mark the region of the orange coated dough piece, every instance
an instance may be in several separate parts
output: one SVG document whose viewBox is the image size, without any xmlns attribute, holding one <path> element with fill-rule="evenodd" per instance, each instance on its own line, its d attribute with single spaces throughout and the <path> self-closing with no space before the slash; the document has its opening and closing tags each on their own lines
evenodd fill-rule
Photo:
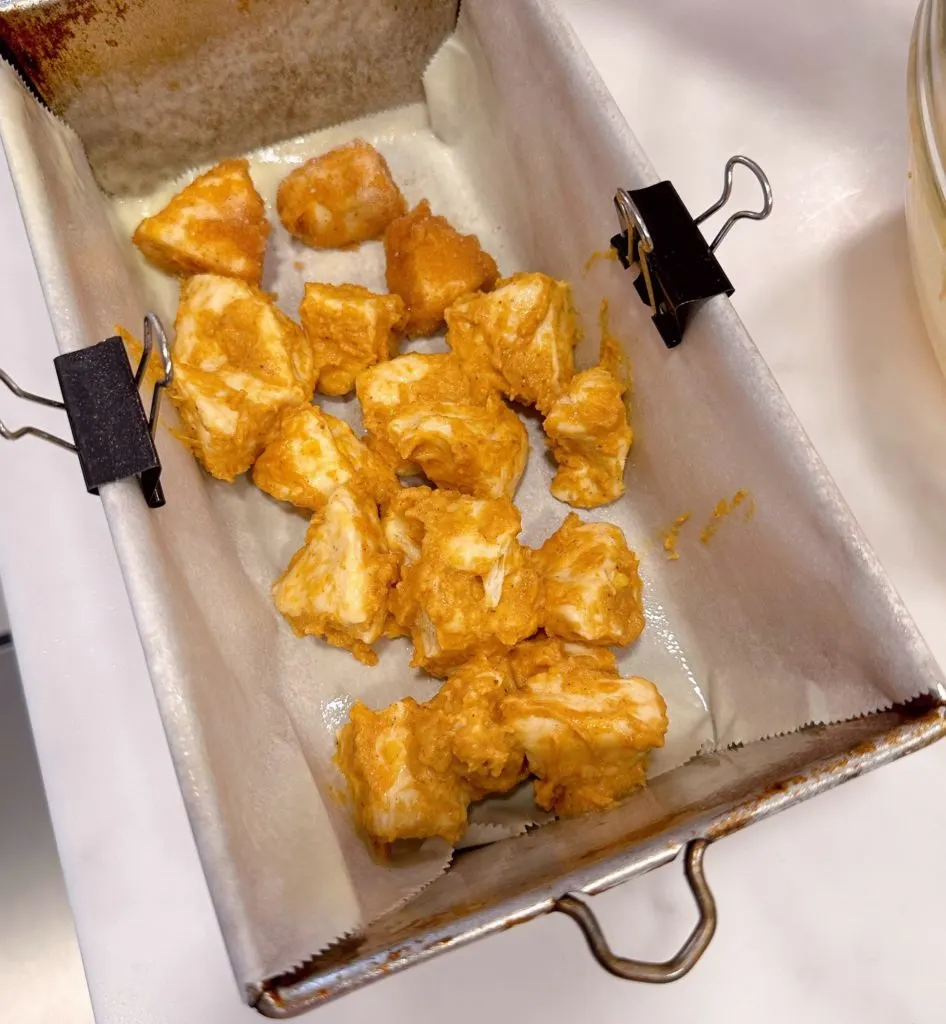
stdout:
<svg viewBox="0 0 946 1024">
<path fill-rule="evenodd" d="M 375 293 L 361 286 L 349 284 L 339 285 L 307 283 L 299 312 L 303 328 L 312 346 L 319 369 L 319 390 L 326 395 L 339 396 L 352 391 L 356 376 L 364 369 L 391 358 L 395 354 L 398 334 L 406 324 L 406 310 L 400 296 Z"/>
<path fill-rule="evenodd" d="M 269 435 L 283 410 L 309 402 L 315 385 L 316 369 L 311 349 L 300 327 L 276 307 L 270 296 L 238 279 L 212 275 L 196 275 L 183 282 L 175 325 L 176 335 L 173 350 L 174 377 L 168 395 L 178 409 L 181 425 L 178 436 L 212 475 L 228 482 L 248 470 L 265 447 Z"/>
<path fill-rule="evenodd" d="M 619 674 L 615 656 L 608 648 L 569 641 L 556 637 L 539 634 L 516 645 L 508 656 L 511 671 L 516 684 L 521 686 L 534 675 L 568 666 L 579 664 L 613 675 Z"/>
<path fill-rule="evenodd" d="M 504 722 L 512 729 L 525 752 L 530 773 L 536 776 L 534 786 L 537 805 L 564 817 L 607 808 L 645 783 L 648 752 L 663 745 L 668 723 L 666 704 L 654 684 L 638 676 L 627 679 L 578 659 L 528 677 L 503 704 Z"/>
<path fill-rule="evenodd" d="M 603 366 L 598 366 L 574 376 L 549 410 L 543 425 L 550 452 L 560 467 L 550 486 L 552 496 L 575 507 L 594 508 L 613 502 L 625 493 L 624 471 L 633 436 L 622 394 L 627 389 L 614 374 Z"/>
<path fill-rule="evenodd" d="M 264 202 L 254 187 L 245 158 L 222 162 L 200 176 L 173 197 L 160 212 L 141 221 L 134 233 L 133 241 L 148 260 L 166 273 L 179 276 L 210 273 L 238 278 L 256 286 L 260 283 L 264 255 L 270 226 L 265 216 Z"/>
<path fill-rule="evenodd" d="M 464 295 L 446 310 L 447 343 L 460 360 L 471 379 L 480 391 L 500 391 L 509 398 L 537 408 L 545 414 L 568 384 L 574 373 L 573 350 L 581 334 L 569 284 L 540 273 L 520 273 L 500 281 L 491 293 Z"/>
<path fill-rule="evenodd" d="M 383 847 L 397 840 L 439 837 L 455 844 L 466 829 L 468 804 L 489 794 L 507 792 L 526 776 L 525 755 L 514 730 L 504 721 L 503 704 L 515 688 L 507 669 L 479 657 L 459 669 L 432 700 L 420 705 L 409 697 L 376 712 L 357 701 L 352 708 L 349 722 L 339 731 L 336 764 L 347 780 L 357 820 L 374 845 Z"/>
<path fill-rule="evenodd" d="M 290 173 L 280 184 L 277 195 L 277 208 L 281 222 L 290 234 L 314 248 L 338 248 L 381 237 L 388 225 L 407 211 L 406 203 L 392 177 L 385 158 L 372 146 L 362 139 L 355 139 L 307 162 Z"/>
<path fill-rule="evenodd" d="M 349 722 L 339 731 L 336 764 L 347 781 L 356 819 L 373 844 L 382 848 L 398 840 L 438 837 L 455 844 L 466 830 L 468 805 L 472 794 L 469 786 L 454 772 L 439 770 L 423 762 L 417 732 L 417 724 L 426 709 L 409 697 L 376 712 L 358 701 L 351 709 Z"/>
<path fill-rule="evenodd" d="M 498 657 L 537 630 L 542 610 L 539 575 L 534 564 L 534 553 L 518 543 L 521 521 L 519 510 L 507 499 L 476 499 L 450 491 L 411 487 L 398 493 L 387 508 L 382 525 L 390 552 L 398 559 L 399 579 L 389 604 L 398 630 L 412 638 L 414 645 L 414 666 L 443 677 L 477 654 Z"/>
<path fill-rule="evenodd" d="M 391 222 L 384 233 L 388 291 L 400 295 L 406 304 L 409 316 L 407 330 L 408 336 L 426 336 L 434 333 L 443 325 L 445 309 L 465 293 L 491 288 L 497 280 L 498 269 L 492 257 L 484 251 L 476 235 L 461 235 L 444 217 L 432 215 L 429 202 L 424 200 L 407 215 Z"/>
<path fill-rule="evenodd" d="M 653 683 L 641 678 L 622 679 L 605 651 L 540 637 L 525 644 L 512 675 L 508 658 L 489 658 L 480 653 L 453 672 L 435 697 L 421 705 L 409 697 L 377 712 L 358 702 L 352 708 L 350 720 L 339 732 L 336 762 L 348 783 L 357 820 L 374 845 L 385 846 L 397 840 L 437 836 L 455 844 L 466 828 L 468 803 L 492 794 L 506 793 L 530 773 L 534 775 L 535 800 L 542 807 L 567 816 L 605 808 L 645 783 L 648 752 L 663 745 L 668 723 L 665 703 Z"/>
<path fill-rule="evenodd" d="M 344 421 L 324 412 L 315 405 L 307 404 L 284 412 L 265 449 L 253 467 L 253 481 L 263 491 L 278 499 L 312 511 L 320 511 L 337 487 L 347 485 L 366 495 L 377 505 L 382 505 L 392 498 L 399 485 L 393 470 L 361 441 Z"/>
<path fill-rule="evenodd" d="M 409 405 L 435 402 L 474 403 L 474 398 L 470 383 L 456 358 L 448 353 L 408 353 L 368 368 L 356 379 L 356 394 L 362 408 L 364 424 L 374 449 L 402 473 L 416 473 L 417 467 L 400 458 L 396 449 L 396 442 L 389 429 L 392 419 Z"/>
<path fill-rule="evenodd" d="M 439 486 L 482 498 L 512 498 L 526 465 L 529 447 L 528 435 L 520 419 L 498 395 L 491 395 L 483 405 L 431 401 L 406 403 L 388 422 L 386 434 L 401 459 L 418 466 L 429 480 Z"/>
<path fill-rule="evenodd" d="M 302 548 L 297 551 L 272 591 L 275 604 L 299 636 L 320 636 L 333 646 L 349 649 L 363 664 L 374 665 L 378 659 L 371 646 L 382 634 L 387 614 L 389 589 L 395 578 L 396 564 L 384 541 L 376 506 L 356 489 L 343 485 L 333 491 L 322 510 L 313 516 Z"/>
<path fill-rule="evenodd" d="M 567 640 L 597 645 L 627 645 L 638 638 L 645 624 L 641 594 L 642 588 L 636 555 L 629 549 L 621 529 L 612 523 L 583 523 L 575 513 L 569 513 L 561 527 L 538 549 L 537 558 L 544 586 L 545 607 L 542 624 L 547 634 Z"/>
<path fill-rule="evenodd" d="M 525 754 L 513 728 L 505 721 L 504 706 L 506 700 L 516 689 L 505 662 L 479 655 L 454 671 L 435 696 L 424 705 L 425 713 L 418 717 L 416 728 L 422 760 L 442 772 L 458 775 L 470 787 L 472 800 L 507 792 L 526 777 Z"/>
</svg>

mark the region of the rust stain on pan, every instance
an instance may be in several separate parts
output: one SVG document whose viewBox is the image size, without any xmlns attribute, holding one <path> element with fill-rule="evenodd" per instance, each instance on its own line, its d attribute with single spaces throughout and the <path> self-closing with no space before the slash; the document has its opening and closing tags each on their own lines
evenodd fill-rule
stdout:
<svg viewBox="0 0 946 1024">
<path fill-rule="evenodd" d="M 879 739 L 873 739 L 862 742 L 850 750 L 850 757 L 863 757 L 871 755 L 890 745 L 889 742 L 883 742 L 883 736 Z"/>
<path fill-rule="evenodd" d="M 21 70 L 48 103 L 55 83 L 73 68 L 88 77 L 101 73 L 101 66 L 91 53 L 83 47 L 81 64 L 73 54 L 74 43 L 86 29 L 103 16 L 99 0 L 74 0 L 69 4 L 40 5 L 22 12 L 14 10 L 7 15 L 3 23 L 3 41 Z M 121 22 L 127 9 L 126 4 L 117 4 L 110 13 Z"/>
<path fill-rule="evenodd" d="M 121 85 L 115 75 L 125 72 L 135 81 L 148 67 L 177 59 L 195 46 L 196 40 L 219 34 L 228 19 L 217 10 L 208 31 L 205 20 L 204 31 L 195 35 L 194 18 L 202 13 L 174 0 L 163 3 L 164 17 L 158 20 L 142 0 L 109 4 L 99 0 L 71 0 L 67 3 L 49 3 L 7 12 L 0 19 L 3 41 L 21 70 L 48 104 L 60 115 L 67 109 L 71 100 L 92 79 L 109 76 Z"/>
<path fill-rule="evenodd" d="M 774 783 L 757 795 L 747 801 L 715 823 L 707 830 L 705 838 L 714 841 L 739 830 L 753 823 L 772 800 L 774 798 L 781 796 L 806 783 L 809 777 L 803 776 L 794 777 Z"/>
<path fill-rule="evenodd" d="M 407 947 L 401 946 L 388 951 L 383 961 L 375 966 L 378 973 L 387 974 L 397 965 L 399 961 L 407 957 L 409 951 Z"/>
<path fill-rule="evenodd" d="M 487 907 L 488 903 L 484 901 L 473 901 L 444 912 L 442 912 L 411 921 L 409 926 L 412 931 L 422 930 L 427 931 L 475 913 Z"/>
<path fill-rule="evenodd" d="M 49 107 L 78 133 L 100 186 L 111 194 L 139 194 L 186 168 L 422 98 L 421 73 L 456 21 L 456 4 L 448 0 L 266 0 L 47 0 L 0 6 L 0 49 Z"/>
<path fill-rule="evenodd" d="M 414 962 L 420 953 L 436 951 L 456 941 L 456 936 L 451 935 L 432 941 L 409 941 L 388 950 L 384 955 L 383 959 L 374 963 L 371 968 L 370 973 L 374 975 L 386 975 L 404 966 Z M 332 992 L 331 986 L 328 992 Z"/>
<path fill-rule="evenodd" d="M 869 770 L 876 755 L 896 743 L 888 735 L 863 741 L 852 748 L 846 753 L 832 759 L 824 765 L 816 766 L 804 774 L 796 774 L 772 784 L 715 823 L 707 830 L 706 838 L 712 841 L 737 831 L 751 824 L 765 812 L 774 799 L 789 794 L 793 803 L 804 796 L 803 791 L 815 789 L 821 780 L 845 776 L 853 778 Z"/>
</svg>

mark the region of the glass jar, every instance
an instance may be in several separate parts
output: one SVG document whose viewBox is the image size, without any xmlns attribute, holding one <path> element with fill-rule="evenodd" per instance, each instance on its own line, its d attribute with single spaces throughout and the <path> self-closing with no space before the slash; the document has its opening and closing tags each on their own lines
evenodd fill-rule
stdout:
<svg viewBox="0 0 946 1024">
<path fill-rule="evenodd" d="M 941 368 L 946 374 L 946 169 L 946 27 L 943 0 L 922 0 L 917 14 L 910 51 L 908 78 L 910 142 L 910 162 L 907 185 L 906 212 L 912 267 L 922 314 Z"/>
</svg>

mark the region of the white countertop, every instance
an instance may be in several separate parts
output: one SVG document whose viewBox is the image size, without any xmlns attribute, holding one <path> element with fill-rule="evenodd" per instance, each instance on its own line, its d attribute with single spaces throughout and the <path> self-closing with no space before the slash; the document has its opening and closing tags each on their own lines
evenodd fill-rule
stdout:
<svg viewBox="0 0 946 1024">
<path fill-rule="evenodd" d="M 737 287 L 736 306 L 940 659 L 946 662 L 946 471 L 946 388 L 919 322 L 910 275 L 902 210 L 906 162 L 905 70 L 913 0 L 749 0 L 561 1 L 658 171 L 671 178 L 693 210 L 717 198 L 726 157 L 744 151 L 768 169 L 776 195 L 775 213 L 764 225 L 739 225 L 721 249 L 722 262 Z M 941 944 L 946 889 L 931 879 L 946 860 L 946 817 L 940 796 L 946 772 L 945 743 L 716 844 L 707 854 L 707 871 L 721 908 L 718 935 L 692 976 L 660 989 L 616 981 L 594 966 L 573 923 L 557 916 L 531 923 L 384 981 L 319 1011 L 318 1021 L 442 1021 L 518 1020 L 624 1022 L 630 1019 L 878 1024 L 943 1021 Z M 190 833 L 101 506 L 86 494 L 71 455 L 28 440 L 0 447 L 0 570 L 58 842 L 98 1024 L 209 1024 L 252 1019 L 238 998 Z M 54 393 L 54 343 L 6 167 L 0 168 L 0 298 L 6 317 L 1 364 L 29 389 Z M 595 898 L 594 903 L 618 952 L 661 959 L 677 949 L 694 915 L 677 865 Z M 56 414 L 1 400 L 8 419 L 32 418 L 62 428 Z"/>
</svg>

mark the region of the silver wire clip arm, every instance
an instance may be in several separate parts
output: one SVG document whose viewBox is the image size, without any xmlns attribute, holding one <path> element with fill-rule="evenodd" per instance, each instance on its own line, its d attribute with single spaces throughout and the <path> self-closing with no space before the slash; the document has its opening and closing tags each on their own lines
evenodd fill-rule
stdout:
<svg viewBox="0 0 946 1024">
<path fill-rule="evenodd" d="M 668 347 L 679 345 L 692 313 L 706 300 L 719 294 L 732 295 L 734 288 L 717 259 L 714 252 L 737 221 L 744 219 L 761 221 L 770 215 L 773 204 L 772 188 L 765 173 L 756 162 L 742 155 L 730 157 L 725 166 L 723 193 L 717 201 L 697 217 L 691 216 L 671 182 L 665 181 L 637 190 L 618 189 L 614 199 L 621 231 L 610 241 L 625 269 L 637 263 L 641 271 L 634 285 L 643 302 L 649 306 L 657 329 Z M 758 210 L 739 210 L 728 218 L 711 243 L 707 243 L 698 226 L 726 205 L 732 193 L 733 173 L 737 164 L 747 167 L 758 181 L 763 193 L 762 207 Z"/>
<path fill-rule="evenodd" d="M 88 493 L 97 494 L 102 484 L 137 476 L 148 507 L 163 507 L 165 500 L 160 482 L 161 466 L 154 439 L 162 393 L 172 381 L 173 368 L 166 334 L 157 315 L 149 312 L 144 319 L 142 357 L 133 375 L 122 338 L 112 337 L 87 348 L 63 354 L 53 359 L 63 400 L 51 399 L 26 391 L 0 368 L 0 380 L 13 394 L 22 400 L 66 411 L 73 437 L 71 442 L 33 425 L 10 430 L 0 419 L 0 438 L 12 441 L 30 435 L 77 453 Z M 162 374 L 154 383 L 149 416 L 145 414 L 140 389 L 156 343 Z"/>
</svg>

